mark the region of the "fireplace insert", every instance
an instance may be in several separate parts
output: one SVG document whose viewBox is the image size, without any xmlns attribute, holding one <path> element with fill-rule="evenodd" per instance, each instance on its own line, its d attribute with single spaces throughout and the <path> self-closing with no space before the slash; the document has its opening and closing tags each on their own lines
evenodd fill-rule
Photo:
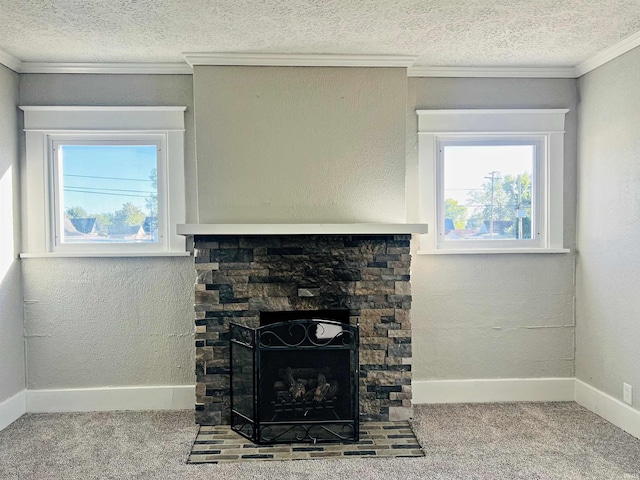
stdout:
<svg viewBox="0 0 640 480">
<path fill-rule="evenodd" d="M 320 318 L 295 318 L 289 314 L 283 321 L 275 322 L 272 315 L 267 324 L 254 329 L 234 322 L 230 326 L 231 368 L 231 428 L 257 444 L 310 442 L 356 442 L 359 437 L 358 414 L 358 354 L 359 336 L 358 327 L 337 321 Z"/>
</svg>

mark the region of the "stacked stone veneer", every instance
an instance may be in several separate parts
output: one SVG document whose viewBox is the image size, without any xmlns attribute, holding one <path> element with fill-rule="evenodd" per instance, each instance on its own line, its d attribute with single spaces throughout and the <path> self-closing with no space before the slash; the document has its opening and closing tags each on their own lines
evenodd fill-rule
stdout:
<svg viewBox="0 0 640 480">
<path fill-rule="evenodd" d="M 349 309 L 351 325 L 359 324 L 360 330 L 360 419 L 371 421 L 401 420 L 411 416 L 410 235 L 278 235 L 274 236 L 195 236 L 195 265 L 197 278 L 195 288 L 196 336 L 196 421 L 202 425 L 228 424 L 230 420 L 230 366 L 229 323 L 233 321 L 258 328 L 260 311 L 279 311 Z"/>
</svg>

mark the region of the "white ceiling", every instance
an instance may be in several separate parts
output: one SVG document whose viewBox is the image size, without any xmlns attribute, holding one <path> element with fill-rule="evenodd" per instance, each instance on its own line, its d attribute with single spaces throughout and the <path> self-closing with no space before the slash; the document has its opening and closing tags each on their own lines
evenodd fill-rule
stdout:
<svg viewBox="0 0 640 480">
<path fill-rule="evenodd" d="M 393 54 L 417 55 L 416 66 L 533 67 L 573 67 L 640 30 L 640 0 L 233 0 L 0 0 L 0 50 L 22 62 L 185 62 L 181 52 L 223 52 Z"/>
</svg>

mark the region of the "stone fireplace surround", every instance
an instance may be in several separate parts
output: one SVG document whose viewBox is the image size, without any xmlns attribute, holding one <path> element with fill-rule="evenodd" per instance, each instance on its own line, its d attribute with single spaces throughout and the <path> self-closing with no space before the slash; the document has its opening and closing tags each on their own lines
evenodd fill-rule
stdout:
<svg viewBox="0 0 640 480">
<path fill-rule="evenodd" d="M 411 416 L 411 349 L 410 234 L 384 234 L 276 234 L 262 235 L 234 234 L 194 235 L 196 344 L 196 422 L 203 425 L 230 424 L 230 393 L 229 322 L 234 321 L 254 328 L 259 326 L 260 311 L 283 311 L 349 309 L 349 324 L 360 326 L 359 409 L 361 421 L 405 420 Z"/>
</svg>

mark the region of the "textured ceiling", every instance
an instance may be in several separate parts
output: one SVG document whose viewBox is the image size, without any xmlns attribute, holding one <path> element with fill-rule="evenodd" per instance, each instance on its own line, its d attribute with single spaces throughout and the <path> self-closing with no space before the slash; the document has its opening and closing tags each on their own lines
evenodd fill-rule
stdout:
<svg viewBox="0 0 640 480">
<path fill-rule="evenodd" d="M 286 53 L 401 54 L 418 55 L 415 66 L 574 66 L 640 29 L 640 0 L 271 0 L 0 0 L 0 49 L 24 62 L 182 62 L 181 52 L 253 52 Z"/>
</svg>

